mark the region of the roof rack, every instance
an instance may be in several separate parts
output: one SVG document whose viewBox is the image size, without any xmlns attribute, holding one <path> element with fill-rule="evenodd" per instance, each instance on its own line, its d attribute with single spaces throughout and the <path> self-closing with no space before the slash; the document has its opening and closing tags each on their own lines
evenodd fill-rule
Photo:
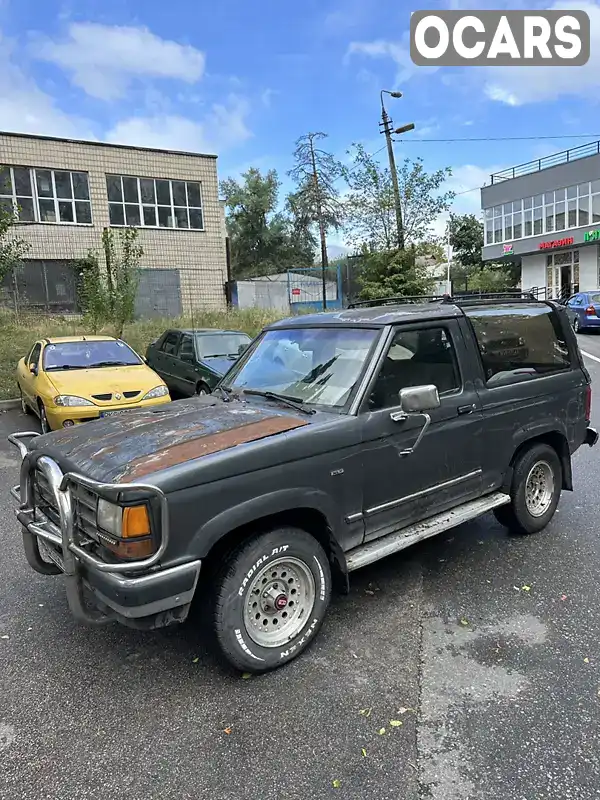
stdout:
<svg viewBox="0 0 600 800">
<path fill-rule="evenodd" d="M 372 307 L 376 307 L 388 305 L 421 304 L 431 302 L 441 302 L 448 301 L 449 295 L 419 295 L 417 296 L 406 296 L 379 298 L 372 300 L 355 301 L 348 306 L 349 308 Z"/>
<path fill-rule="evenodd" d="M 379 298 L 374 300 L 356 301 L 350 304 L 349 308 L 358 308 L 388 306 L 390 305 L 421 304 L 435 302 L 457 305 L 476 305 L 492 301 L 498 303 L 504 302 L 508 303 L 521 302 L 535 302 L 539 299 L 531 292 L 508 291 L 502 292 L 460 293 L 453 295 L 428 295 Z"/>
</svg>

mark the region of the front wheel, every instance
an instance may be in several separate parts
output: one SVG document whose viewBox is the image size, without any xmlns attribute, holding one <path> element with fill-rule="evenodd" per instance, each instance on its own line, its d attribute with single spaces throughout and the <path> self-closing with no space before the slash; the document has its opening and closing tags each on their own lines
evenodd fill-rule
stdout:
<svg viewBox="0 0 600 800">
<path fill-rule="evenodd" d="M 42 401 L 40 399 L 38 402 L 40 424 L 41 428 L 42 434 L 45 434 L 51 432 L 51 428 L 48 420 L 45 407 Z"/>
<path fill-rule="evenodd" d="M 329 564 L 323 548 L 311 535 L 301 529 L 282 528 L 254 537 L 239 547 L 226 563 L 216 581 L 216 597 L 214 623 L 217 640 L 224 656 L 235 667 L 244 671 L 260 673 L 279 667 L 299 655 L 314 639 L 324 619 L 331 595 L 331 576 Z"/>
<path fill-rule="evenodd" d="M 197 384 L 196 388 L 196 392 L 195 392 L 197 396 L 205 396 L 209 394 L 210 394 L 210 390 L 208 386 L 201 382 Z"/>
<path fill-rule="evenodd" d="M 495 514 L 499 522 L 515 533 L 528 534 L 540 531 L 548 525 L 555 513 L 560 497 L 562 486 L 562 468 L 560 460 L 555 450 L 547 444 L 538 444 L 532 446 L 519 456 L 514 466 L 511 490 L 511 503 L 496 509 Z"/>
</svg>

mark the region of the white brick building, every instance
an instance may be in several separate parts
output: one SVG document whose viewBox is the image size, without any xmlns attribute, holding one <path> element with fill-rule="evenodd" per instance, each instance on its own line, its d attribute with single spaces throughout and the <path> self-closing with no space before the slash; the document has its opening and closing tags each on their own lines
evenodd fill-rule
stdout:
<svg viewBox="0 0 600 800">
<path fill-rule="evenodd" d="M 140 313 L 174 315 L 191 307 L 221 308 L 225 306 L 224 284 L 227 279 L 226 239 L 223 208 L 218 198 L 217 161 L 214 156 L 0 132 L 0 205 L 19 207 L 20 223 L 15 226 L 16 234 L 30 243 L 25 271 L 4 281 L 5 296 L 16 293 L 29 304 L 73 311 L 74 293 L 72 262 L 85 256 L 91 250 L 100 251 L 103 228 L 131 225 L 139 229 L 139 241 L 144 251 L 138 303 Z"/>
</svg>

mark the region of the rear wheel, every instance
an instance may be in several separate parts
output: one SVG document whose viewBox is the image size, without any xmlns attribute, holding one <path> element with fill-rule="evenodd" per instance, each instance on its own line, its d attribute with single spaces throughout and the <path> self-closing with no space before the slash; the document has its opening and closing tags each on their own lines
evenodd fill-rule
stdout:
<svg viewBox="0 0 600 800">
<path fill-rule="evenodd" d="M 581 333 L 583 329 L 581 326 L 580 322 L 578 317 L 575 317 L 573 323 L 573 329 L 575 333 Z"/>
<path fill-rule="evenodd" d="M 42 401 L 38 400 L 39 417 L 42 434 L 49 433 L 51 429 L 47 416 L 45 407 Z"/>
<path fill-rule="evenodd" d="M 560 497 L 562 485 L 562 466 L 556 451 L 548 445 L 540 443 L 532 446 L 520 455 L 515 463 L 511 488 L 511 503 L 495 510 L 495 515 L 499 522 L 515 533 L 528 534 L 540 531 L 548 525 L 555 513 Z"/>
<path fill-rule="evenodd" d="M 216 598 L 214 620 L 215 631 L 221 651 L 229 662 L 238 669 L 251 672 L 263 672 L 279 667 L 299 655 L 315 637 L 324 619 L 331 595 L 331 572 L 325 552 L 316 539 L 302 529 L 280 528 L 247 541 L 233 553 L 216 579 L 215 588 Z"/>
<path fill-rule="evenodd" d="M 196 387 L 196 395 L 199 396 L 204 396 L 210 394 L 210 390 L 208 386 L 204 383 L 203 382 L 199 382 Z"/>
</svg>

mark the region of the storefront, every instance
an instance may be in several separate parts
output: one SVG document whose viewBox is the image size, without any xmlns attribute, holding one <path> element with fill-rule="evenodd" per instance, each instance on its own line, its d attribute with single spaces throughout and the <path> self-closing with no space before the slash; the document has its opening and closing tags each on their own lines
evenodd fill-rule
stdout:
<svg viewBox="0 0 600 800">
<path fill-rule="evenodd" d="M 535 289 L 551 298 L 565 297 L 579 291 L 600 288 L 600 141 L 492 175 L 492 184 L 481 189 L 485 237 L 483 261 L 520 263 L 521 267 L 521 287 L 525 290 Z"/>
</svg>

